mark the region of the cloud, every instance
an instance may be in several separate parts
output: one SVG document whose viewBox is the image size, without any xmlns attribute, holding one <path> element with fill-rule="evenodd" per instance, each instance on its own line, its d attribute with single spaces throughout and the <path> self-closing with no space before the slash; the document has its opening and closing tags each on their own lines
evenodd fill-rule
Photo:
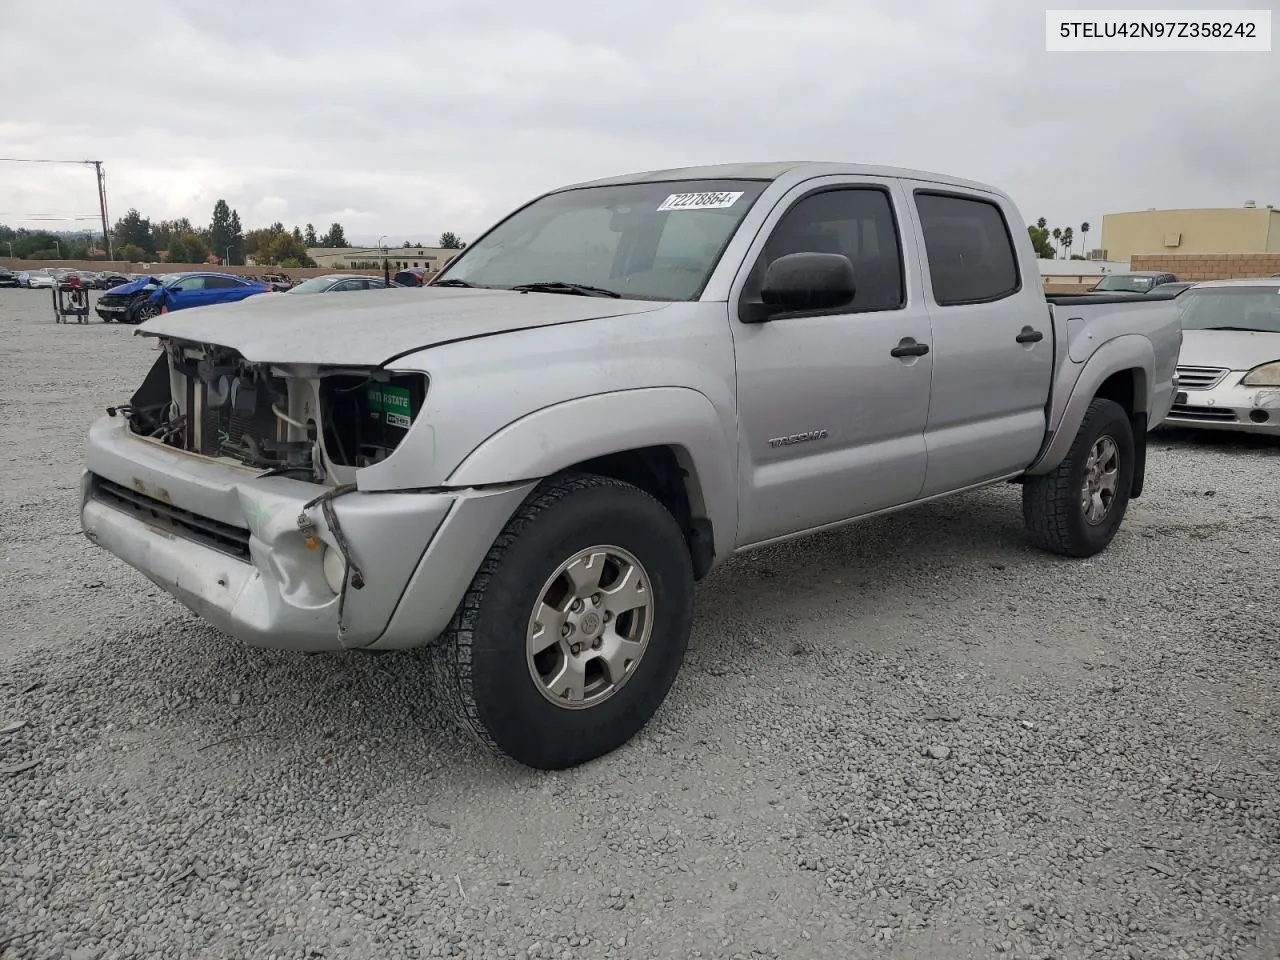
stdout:
<svg viewBox="0 0 1280 960">
<path fill-rule="evenodd" d="M 906 165 L 992 182 L 1012 194 L 1028 220 L 1098 224 L 1104 212 L 1149 207 L 1279 203 L 1280 137 L 1270 120 L 1280 107 L 1280 63 L 1274 54 L 1046 54 L 1044 9 L 1021 0 L 883 2 L 806 0 L 653 0 L 644 6 L 549 0 L 535 4 L 449 0 L 380 11 L 329 0 L 291 7 L 246 3 L 44 0 L 30 27 L 56 24 L 59 50 L 103 50 L 112 64 L 101 81 L 84 79 L 64 61 L 50 73 L 48 46 L 15 29 L 1 34 L 0 140 L 7 155 L 104 159 L 113 217 L 133 206 L 155 219 L 185 216 L 203 223 L 220 196 L 237 208 L 248 228 L 278 219 L 325 228 L 337 219 L 358 243 L 382 235 L 426 241 L 449 229 L 469 238 L 532 195 L 564 183 L 636 170 L 723 161 L 812 158 Z M 0 220 L 17 226 L 30 213 L 91 214 L 97 210 L 92 174 L 80 169 L 6 164 L 0 166 Z"/>
</svg>

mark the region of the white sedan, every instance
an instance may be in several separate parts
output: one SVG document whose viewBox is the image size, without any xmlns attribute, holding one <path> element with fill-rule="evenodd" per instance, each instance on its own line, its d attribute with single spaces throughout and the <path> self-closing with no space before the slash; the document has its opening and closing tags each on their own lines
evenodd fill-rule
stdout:
<svg viewBox="0 0 1280 960">
<path fill-rule="evenodd" d="M 1280 279 L 1237 279 L 1203 282 L 1190 288 L 1178 298 L 1184 338 L 1178 363 L 1178 390 L 1173 407 L 1163 423 L 1171 426 L 1280 435 Z"/>
</svg>

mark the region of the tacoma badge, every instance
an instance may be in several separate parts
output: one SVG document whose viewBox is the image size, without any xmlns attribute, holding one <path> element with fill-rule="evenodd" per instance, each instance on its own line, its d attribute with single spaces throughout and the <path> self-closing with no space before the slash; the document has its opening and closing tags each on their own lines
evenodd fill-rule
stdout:
<svg viewBox="0 0 1280 960">
<path fill-rule="evenodd" d="M 828 438 L 828 432 L 825 428 L 771 439 L 767 441 L 771 447 L 777 447 L 824 439 Z"/>
</svg>

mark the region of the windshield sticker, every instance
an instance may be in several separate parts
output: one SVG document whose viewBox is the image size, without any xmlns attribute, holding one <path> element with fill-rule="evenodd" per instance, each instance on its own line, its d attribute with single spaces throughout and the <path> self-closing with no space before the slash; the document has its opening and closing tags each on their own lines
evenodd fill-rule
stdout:
<svg viewBox="0 0 1280 960">
<path fill-rule="evenodd" d="M 676 194 L 670 195 L 658 206 L 657 211 L 721 209 L 732 207 L 737 200 L 742 196 L 743 192 L 713 192 Z"/>
</svg>

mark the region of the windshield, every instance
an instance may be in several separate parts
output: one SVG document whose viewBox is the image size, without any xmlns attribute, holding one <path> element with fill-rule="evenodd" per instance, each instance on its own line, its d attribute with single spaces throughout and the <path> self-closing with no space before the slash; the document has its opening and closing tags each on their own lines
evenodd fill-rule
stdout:
<svg viewBox="0 0 1280 960">
<path fill-rule="evenodd" d="M 1180 297 L 1182 326 L 1184 330 L 1204 330 L 1226 328 L 1263 332 L 1280 333 L 1280 284 L 1267 287 L 1229 287 L 1192 289 Z"/>
<path fill-rule="evenodd" d="M 316 277 L 304 281 L 290 288 L 287 292 L 297 294 L 303 294 L 323 292 L 334 283 L 333 277 Z"/>
<path fill-rule="evenodd" d="M 549 195 L 516 212 L 456 257 L 435 282 L 460 281 L 475 286 L 509 288 L 521 285 L 551 282 L 598 287 L 628 298 L 672 301 L 693 299 L 701 292 L 734 230 L 768 183 L 759 181 L 697 180 L 580 188 Z"/>
<path fill-rule="evenodd" d="M 1120 292 L 1146 292 L 1151 289 L 1155 278 L 1142 276 L 1126 275 L 1112 275 L 1106 277 L 1094 288 L 1095 292 L 1107 291 Z"/>
</svg>

